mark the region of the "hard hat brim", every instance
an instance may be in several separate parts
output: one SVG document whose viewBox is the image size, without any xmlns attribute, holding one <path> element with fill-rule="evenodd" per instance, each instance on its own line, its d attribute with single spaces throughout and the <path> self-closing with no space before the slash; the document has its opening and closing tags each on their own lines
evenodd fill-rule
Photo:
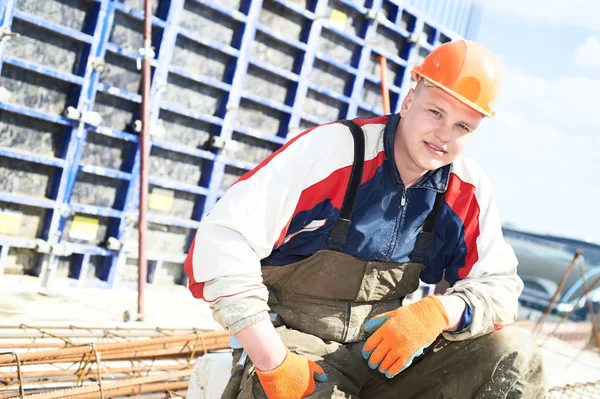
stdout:
<svg viewBox="0 0 600 399">
<path fill-rule="evenodd" d="M 477 111 L 481 113 L 486 117 L 494 120 L 495 112 L 491 110 L 485 110 L 476 104 L 469 100 L 463 96 L 448 88 L 440 84 L 431 78 L 422 73 L 419 68 L 415 67 L 411 74 L 413 78 L 416 82 L 420 78 L 427 80 L 427 82 L 451 95 L 466 105 Z"/>
</svg>

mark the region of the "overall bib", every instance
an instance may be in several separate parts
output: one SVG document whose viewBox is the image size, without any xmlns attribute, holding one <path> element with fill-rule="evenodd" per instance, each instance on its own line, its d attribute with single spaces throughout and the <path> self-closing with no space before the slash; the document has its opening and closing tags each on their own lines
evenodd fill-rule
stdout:
<svg viewBox="0 0 600 399">
<path fill-rule="evenodd" d="M 322 366 L 328 377 L 328 383 L 316 383 L 315 392 L 310 398 L 436 398 L 507 397 L 492 395 L 499 390 L 507 392 L 520 375 L 512 364 L 507 368 L 508 378 L 493 378 L 500 361 L 507 356 L 492 355 L 493 347 L 500 348 L 512 329 L 463 342 L 450 342 L 440 336 L 413 365 L 392 379 L 388 379 L 378 371 L 370 369 L 360 353 L 368 334 L 362 327 L 371 317 L 398 308 L 406 296 L 418 288 L 426 254 L 433 238 L 443 195 L 438 193 L 433 209 L 426 218 L 408 262 L 404 263 L 359 260 L 343 252 L 352 217 L 352 211 L 362 176 L 364 153 L 364 134 L 361 128 L 352 121 L 342 121 L 349 127 L 354 139 L 354 163 L 339 217 L 327 243 L 328 249 L 318 251 L 307 259 L 285 266 L 262 266 L 263 282 L 269 290 L 269 305 L 277 317 L 275 325 L 284 343 L 291 351 L 306 357 Z M 223 395 L 224 398 L 266 398 L 249 358 L 240 364 L 241 350 L 235 350 L 232 377 Z M 481 361 L 473 361 L 473 356 L 479 357 Z M 540 374 L 532 369 L 531 374 Z"/>
</svg>

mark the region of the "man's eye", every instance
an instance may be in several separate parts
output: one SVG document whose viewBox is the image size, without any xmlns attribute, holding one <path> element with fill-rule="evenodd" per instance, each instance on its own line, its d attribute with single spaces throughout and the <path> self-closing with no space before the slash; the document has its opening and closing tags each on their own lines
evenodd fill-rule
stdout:
<svg viewBox="0 0 600 399">
<path fill-rule="evenodd" d="M 430 112 L 431 112 L 437 117 L 441 117 L 441 113 L 435 110 L 431 109 L 430 108 Z"/>
<path fill-rule="evenodd" d="M 469 132 L 470 131 L 468 127 L 463 124 L 457 124 L 458 127 L 463 130 L 467 132 Z"/>
</svg>

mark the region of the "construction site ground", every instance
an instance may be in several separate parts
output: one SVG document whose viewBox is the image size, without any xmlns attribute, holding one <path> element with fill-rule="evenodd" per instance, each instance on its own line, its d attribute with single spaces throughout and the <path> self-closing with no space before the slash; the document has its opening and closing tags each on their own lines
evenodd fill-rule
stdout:
<svg viewBox="0 0 600 399">
<path fill-rule="evenodd" d="M 220 326 L 212 319 L 210 310 L 207 304 L 192 297 L 185 287 L 172 285 L 149 285 L 146 292 L 144 322 L 136 321 L 137 303 L 137 293 L 132 286 L 119 289 L 87 288 L 71 287 L 67 280 L 53 284 L 51 292 L 40 293 L 40 279 L 21 275 L 4 275 L 0 281 L 0 326 L 17 326 L 22 324 L 36 326 L 92 326 L 110 328 L 150 328 L 219 330 Z M 560 329 L 562 336 L 567 338 L 570 342 L 546 335 L 554 329 L 557 318 L 552 317 L 549 321 L 538 341 L 542 347 L 546 372 L 550 387 L 559 387 L 567 385 L 595 383 L 600 379 L 600 356 L 597 350 L 585 349 L 591 329 L 589 323 L 564 323 Z M 227 350 L 219 353 L 208 355 L 190 378 L 189 398 L 211 397 L 222 388 L 228 376 L 231 356 Z M 551 397 L 600 397 L 600 387 L 596 383 L 590 388 L 582 385 L 577 389 L 586 389 L 592 393 L 576 396 L 561 396 L 557 394 Z M 522 309 L 520 318 L 534 320 L 540 315 L 527 309 Z M 532 328 L 534 323 L 522 319 L 520 328 Z M 131 321 L 124 322 L 125 310 L 131 314 Z M 7 352 L 1 348 L 0 352 Z"/>
</svg>

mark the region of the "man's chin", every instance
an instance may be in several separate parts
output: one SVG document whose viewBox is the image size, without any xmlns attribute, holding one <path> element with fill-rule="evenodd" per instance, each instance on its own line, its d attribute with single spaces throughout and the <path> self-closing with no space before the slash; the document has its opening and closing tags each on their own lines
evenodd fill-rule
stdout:
<svg viewBox="0 0 600 399">
<path fill-rule="evenodd" d="M 424 170 L 429 171 L 435 170 L 445 166 L 449 164 L 451 162 L 446 162 L 439 160 L 433 160 L 435 161 L 424 162 L 421 166 Z"/>
</svg>

